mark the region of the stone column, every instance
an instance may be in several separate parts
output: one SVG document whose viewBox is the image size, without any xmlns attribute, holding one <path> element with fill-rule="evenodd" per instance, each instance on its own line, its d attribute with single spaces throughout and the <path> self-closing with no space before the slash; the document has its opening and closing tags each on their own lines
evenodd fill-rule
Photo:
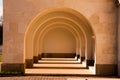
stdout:
<svg viewBox="0 0 120 80">
<path fill-rule="evenodd" d="M 92 41 L 92 37 L 91 37 L 86 41 L 88 42 L 87 49 L 85 56 L 86 58 L 85 57 L 86 61 L 86 66 L 94 66 L 93 63 L 94 65 L 94 60 L 92 59 L 93 55 L 93 49 L 92 51 L 93 47 L 92 44 L 93 46 Z"/>
<path fill-rule="evenodd" d="M 7 3 L 7 0 L 5 0 L 3 1 L 4 5 L 4 21 L 3 26 L 4 24 L 3 31 L 3 51 L 2 56 L 3 58 L 1 67 L 1 71 L 8 72 L 18 72 L 25 73 L 25 68 L 24 53 L 23 49 L 24 45 L 24 35 L 19 29 L 19 27 L 23 27 L 18 25 L 20 24 L 16 21 L 20 21 L 17 19 L 19 19 L 17 14 L 14 14 L 14 11 L 15 13 L 14 9 L 12 9 L 8 6 L 11 6 L 11 4 L 6 4 L 11 2 L 8 1 Z M 13 10 L 13 11 L 8 12 L 10 11 L 8 10 Z"/>
<path fill-rule="evenodd" d="M 81 62 L 85 60 L 85 40 L 83 36 L 81 38 L 81 47 L 80 60 Z"/>
<path fill-rule="evenodd" d="M 105 1 L 98 4 L 102 4 L 101 5 L 99 8 L 100 12 L 101 11 L 99 15 L 98 14 L 99 20 L 97 24 L 96 22 L 96 26 L 98 29 L 96 33 L 97 33 L 96 38 L 96 58 L 95 56 L 96 60 L 95 64 L 96 70 L 96 75 L 104 75 L 102 76 L 108 75 L 110 76 L 117 75 L 118 70 L 117 69 L 117 36 L 118 18 L 117 20 L 118 16 L 118 9 L 115 5 L 114 1 L 110 0 L 109 1 Z"/>
</svg>

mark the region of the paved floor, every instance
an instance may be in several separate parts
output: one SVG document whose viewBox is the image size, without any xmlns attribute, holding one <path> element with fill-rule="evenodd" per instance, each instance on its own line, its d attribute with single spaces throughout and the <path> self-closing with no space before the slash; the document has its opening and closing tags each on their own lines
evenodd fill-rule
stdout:
<svg viewBox="0 0 120 80">
<path fill-rule="evenodd" d="M 86 77 L 72 76 L 21 76 L 19 77 L 0 77 L 0 80 L 120 80 L 120 78 L 116 78 L 110 77 L 111 78 L 107 77 L 87 77 L 86 75 Z"/>
</svg>

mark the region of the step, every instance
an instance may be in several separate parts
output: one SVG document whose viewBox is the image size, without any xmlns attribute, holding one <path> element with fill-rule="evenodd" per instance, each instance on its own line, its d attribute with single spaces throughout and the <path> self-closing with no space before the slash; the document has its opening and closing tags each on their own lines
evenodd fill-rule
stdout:
<svg viewBox="0 0 120 80">
<path fill-rule="evenodd" d="M 81 64 L 59 64 L 55 63 L 57 64 L 34 64 L 34 67 L 32 68 L 41 68 L 39 69 L 43 68 L 44 70 L 44 68 L 53 69 L 86 69 L 86 66 L 85 66 Z"/>
</svg>

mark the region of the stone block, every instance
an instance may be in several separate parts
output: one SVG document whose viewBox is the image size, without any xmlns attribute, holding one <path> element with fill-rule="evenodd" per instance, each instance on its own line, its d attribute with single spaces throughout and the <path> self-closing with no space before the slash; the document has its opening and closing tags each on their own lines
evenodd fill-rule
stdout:
<svg viewBox="0 0 120 80">
<path fill-rule="evenodd" d="M 96 64 L 96 75 L 101 76 L 117 76 L 118 73 L 117 64 Z"/>
<path fill-rule="evenodd" d="M 1 67 L 1 71 L 6 72 L 21 72 L 23 75 L 25 72 L 25 65 L 22 63 L 2 63 Z"/>
<path fill-rule="evenodd" d="M 33 57 L 34 63 L 38 63 L 38 56 L 35 56 Z"/>
<path fill-rule="evenodd" d="M 25 64 L 26 68 L 32 68 L 33 66 L 33 59 L 26 59 L 26 63 Z"/>
</svg>

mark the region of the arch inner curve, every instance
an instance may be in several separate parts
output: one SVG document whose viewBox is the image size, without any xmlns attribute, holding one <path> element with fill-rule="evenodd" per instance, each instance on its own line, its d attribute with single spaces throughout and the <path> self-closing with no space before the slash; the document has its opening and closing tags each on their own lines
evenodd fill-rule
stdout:
<svg viewBox="0 0 120 80">
<path fill-rule="evenodd" d="M 48 44 L 52 46 L 54 45 L 58 48 L 53 47 L 54 49 L 54 50 L 59 48 L 60 49 L 63 47 L 58 47 L 53 43 L 53 45 L 49 43 L 52 43 L 48 40 L 47 42 L 46 40 L 49 39 L 50 35 L 52 38 L 52 34 L 54 34 L 55 34 L 55 31 L 57 31 L 57 29 L 59 29 L 56 33 L 56 35 L 59 34 L 61 35 L 65 32 L 68 32 L 65 30 L 66 29 L 71 32 L 66 36 L 67 38 L 70 34 L 71 36 L 67 39 L 70 39 L 71 43 L 69 43 L 69 44 L 73 50 L 74 51 L 70 51 L 74 53 L 74 52 L 80 57 L 81 61 L 84 60 L 86 60 L 86 64 L 89 65 L 90 62 L 88 61 L 92 61 L 94 58 L 94 44 L 93 44 L 95 40 L 94 41 L 93 36 L 95 36 L 90 24 L 84 16 L 78 12 L 72 9 L 66 8 L 54 8 L 56 9 L 51 9 L 44 11 L 41 13 L 30 23 L 25 35 L 25 44 L 24 42 L 25 52 L 24 50 L 25 54 L 26 64 L 31 62 L 31 65 L 29 66 L 33 66 L 34 57 L 35 55 L 35 58 L 39 57 L 39 54 L 44 53 L 51 50 L 49 50 L 50 46 L 48 46 Z M 60 27 L 62 28 L 57 28 L 49 31 L 48 27 L 52 29 L 53 28 L 57 26 L 62 26 Z M 60 29 L 61 29 L 63 29 L 63 32 L 61 31 L 61 34 L 60 33 Z M 54 37 L 53 41 L 55 40 L 55 35 L 54 35 Z M 47 33 L 47 29 L 48 29 L 48 34 L 45 33 Z M 48 37 L 45 36 L 48 35 Z M 59 44 L 58 44 L 59 46 L 61 45 Z M 64 47 L 66 46 L 67 47 L 65 44 Z M 57 51 L 61 52 L 59 50 Z M 52 30 L 53 32 L 51 32 Z M 67 34 L 69 33 L 65 33 Z M 65 37 L 65 35 L 63 36 Z M 37 62 L 36 60 L 35 62 Z M 52 24 L 54 25 L 51 25 Z M 62 27 L 63 26 L 65 27 Z M 67 51 L 67 48 L 66 49 Z"/>
</svg>

